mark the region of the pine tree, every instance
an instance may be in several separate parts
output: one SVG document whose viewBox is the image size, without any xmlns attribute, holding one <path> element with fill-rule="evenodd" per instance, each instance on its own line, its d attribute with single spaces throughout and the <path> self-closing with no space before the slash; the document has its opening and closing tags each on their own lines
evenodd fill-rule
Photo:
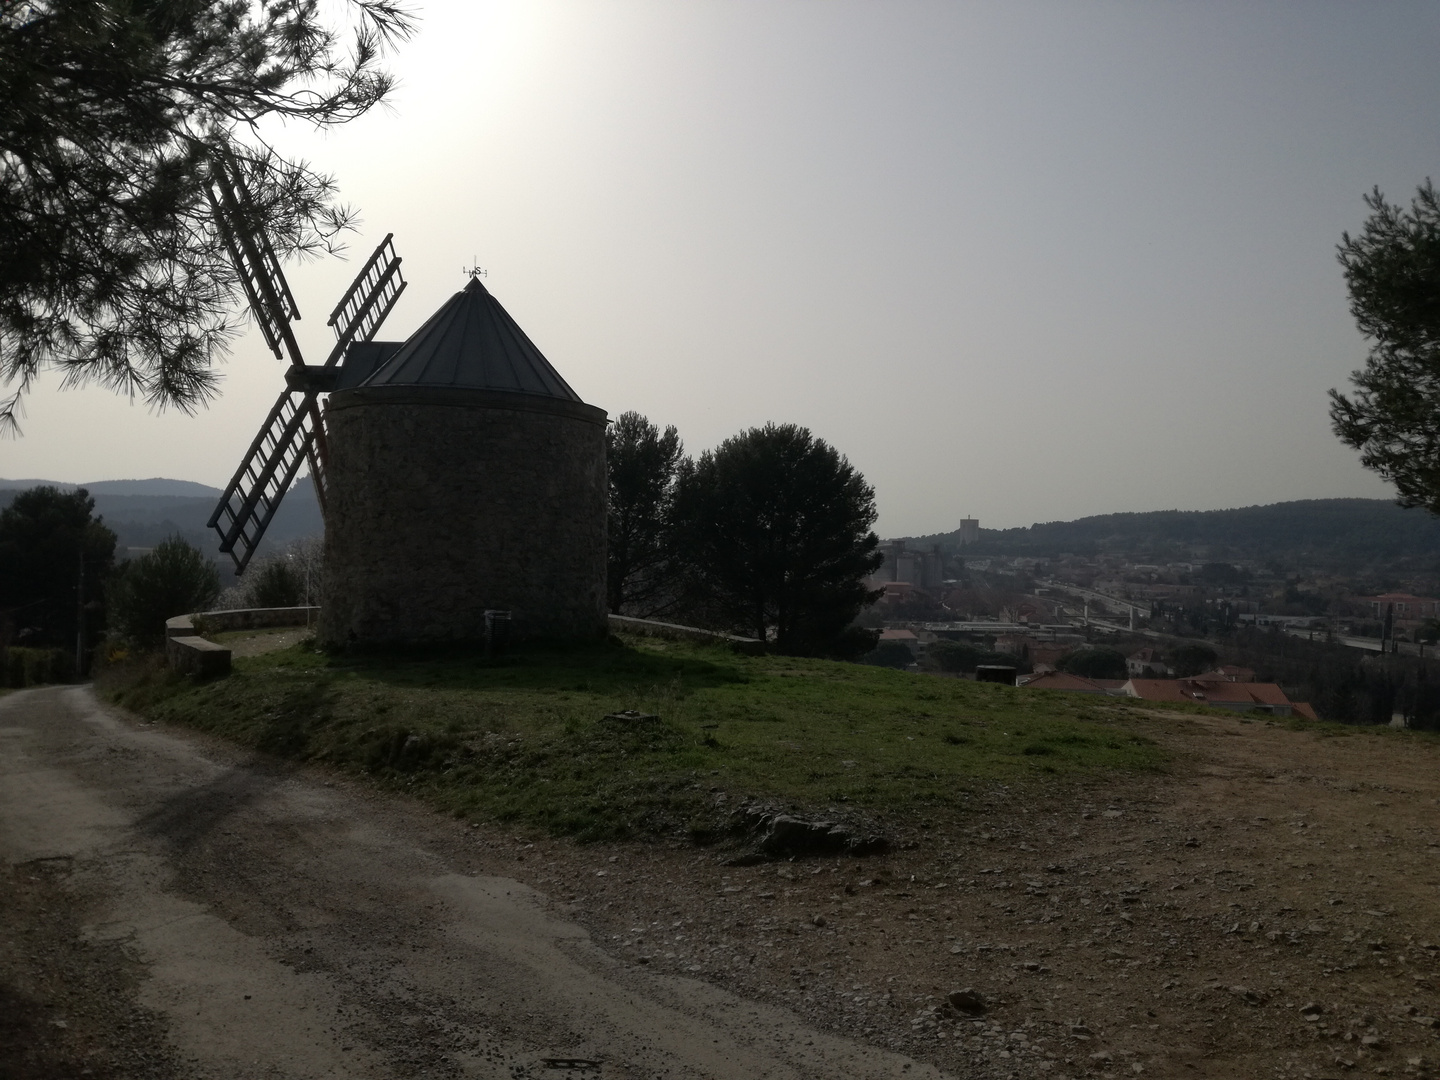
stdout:
<svg viewBox="0 0 1440 1080">
<path fill-rule="evenodd" d="M 261 134 L 266 120 L 297 120 L 324 128 L 356 118 L 385 98 L 393 79 L 378 65 L 383 49 L 411 34 L 411 17 L 391 0 L 348 0 L 349 28 L 326 25 L 315 0 L 0 0 L 0 381 L 12 389 L 0 405 L 0 429 L 14 430 L 24 393 L 43 368 L 59 368 L 67 385 L 97 383 L 161 406 L 193 411 L 217 391 L 213 365 L 232 333 L 238 281 L 204 195 L 208 170 L 218 155 L 230 160 L 253 196 L 253 225 L 269 236 L 279 256 L 335 250 L 354 213 L 338 203 L 332 178 L 272 150 Z"/>
<path fill-rule="evenodd" d="M 1352 373 L 1353 397 L 1331 390 L 1331 417 L 1338 437 L 1361 452 L 1361 463 L 1395 484 L 1401 505 L 1423 507 L 1440 514 L 1440 196 L 1427 178 L 1408 209 L 1388 202 L 1378 188 L 1365 199 L 1372 213 L 1358 237 L 1344 234 L 1338 251 L 1358 328 L 1373 343 L 1364 369 Z"/>
<path fill-rule="evenodd" d="M 722 624 L 772 642 L 781 652 L 855 657 L 874 648 L 874 633 L 850 628 L 861 608 L 880 594 L 867 588 L 865 578 L 884 561 L 871 528 L 877 516 L 873 489 L 840 453 L 801 426 L 768 424 L 739 434 L 682 466 L 675 497 L 675 543 L 697 602 Z"/>
</svg>

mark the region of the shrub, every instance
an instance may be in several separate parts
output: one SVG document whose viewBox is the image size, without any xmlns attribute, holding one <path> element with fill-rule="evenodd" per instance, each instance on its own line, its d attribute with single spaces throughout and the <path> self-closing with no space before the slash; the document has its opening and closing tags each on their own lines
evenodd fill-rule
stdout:
<svg viewBox="0 0 1440 1080">
<path fill-rule="evenodd" d="M 177 537 L 170 537 L 147 554 L 124 565 L 116 587 L 112 609 L 115 627 L 127 638 L 144 647 L 158 646 L 164 640 L 166 620 L 174 616 L 203 610 L 212 606 L 220 593 L 219 571 L 201 551 Z"/>
<path fill-rule="evenodd" d="M 1177 677 L 1189 677 L 1213 669 L 1217 663 L 1218 657 L 1216 650 L 1202 643 L 1186 643 L 1175 648 L 1169 656 Z"/>
<path fill-rule="evenodd" d="M 283 556 L 263 563 L 256 572 L 248 591 L 250 606 L 260 608 L 292 607 L 301 605 L 304 601 L 304 583 L 300 575 Z"/>
<path fill-rule="evenodd" d="M 1061 659 L 1057 665 L 1060 670 L 1085 678 L 1098 679 L 1123 679 L 1127 677 L 1126 655 L 1116 650 L 1102 647 L 1089 647 L 1075 650 Z"/>
<path fill-rule="evenodd" d="M 902 669 L 909 667 L 914 661 L 914 656 L 908 647 L 898 642 L 891 641 L 881 643 L 871 652 L 863 658 L 863 662 L 873 665 Z"/>
<path fill-rule="evenodd" d="M 59 648 L 34 648 L 13 646 L 0 651 L 0 686 L 17 689 L 41 684 L 69 681 L 74 671 L 73 655 Z"/>
<path fill-rule="evenodd" d="M 997 653 L 981 645 L 963 641 L 937 640 L 928 646 L 922 664 L 926 670 L 937 671 L 971 673 L 980 665 L 1004 665 L 1017 666 L 1017 658 L 1012 655 Z"/>
<path fill-rule="evenodd" d="M 772 642 L 781 653 L 852 658 L 870 643 L 847 630 L 862 609 L 879 597 L 864 581 L 882 562 L 878 538 L 870 529 L 877 516 L 873 489 L 838 451 L 797 424 L 768 424 L 731 437 L 717 448 L 679 466 L 673 504 L 675 548 L 693 601 L 719 620 L 719 626 Z"/>
</svg>

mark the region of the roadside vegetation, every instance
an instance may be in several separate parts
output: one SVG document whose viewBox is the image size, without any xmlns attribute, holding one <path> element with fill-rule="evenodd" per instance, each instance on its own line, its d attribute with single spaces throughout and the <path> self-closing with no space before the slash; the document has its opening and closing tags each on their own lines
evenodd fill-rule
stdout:
<svg viewBox="0 0 1440 1080">
<path fill-rule="evenodd" d="M 199 686 L 154 667 L 115 671 L 101 684 L 112 699 L 153 719 L 214 732 L 258 751 L 369 775 L 388 787 L 408 790 L 457 815 L 524 824 L 586 840 L 688 832 L 700 842 L 723 837 L 735 808 L 747 801 L 871 822 L 963 810 L 974 793 L 1061 776 L 1160 770 L 1165 756 L 1136 727 L 1144 714 L 1123 703 L 908 674 L 881 668 L 806 658 L 741 655 L 728 650 L 643 638 L 616 638 L 585 645 L 533 645 L 499 658 L 325 655 L 305 644 L 237 661 L 231 677 Z M 628 709 L 642 718 L 606 719 Z"/>
</svg>

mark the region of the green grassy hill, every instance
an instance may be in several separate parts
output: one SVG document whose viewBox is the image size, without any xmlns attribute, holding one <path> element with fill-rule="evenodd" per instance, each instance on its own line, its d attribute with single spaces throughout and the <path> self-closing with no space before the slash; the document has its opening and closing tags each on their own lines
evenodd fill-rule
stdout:
<svg viewBox="0 0 1440 1080">
<path fill-rule="evenodd" d="M 583 839 L 660 834 L 722 835 L 733 809 L 749 799 L 869 822 L 879 815 L 909 817 L 963 810 L 976 791 L 1084 774 L 1147 771 L 1162 767 L 1164 754 L 1139 731 L 1145 715 L 1121 700 L 1031 691 L 820 660 L 743 656 L 727 650 L 637 637 L 564 647 L 529 646 L 495 662 L 471 658 L 331 657 L 302 646 L 237 661 L 233 676 L 198 686 L 159 671 L 111 678 L 114 698 L 158 720 L 196 727 L 272 754 L 331 765 L 413 793 L 457 815 L 520 823 Z M 659 717 L 639 722 L 604 719 L 622 709 Z"/>
</svg>

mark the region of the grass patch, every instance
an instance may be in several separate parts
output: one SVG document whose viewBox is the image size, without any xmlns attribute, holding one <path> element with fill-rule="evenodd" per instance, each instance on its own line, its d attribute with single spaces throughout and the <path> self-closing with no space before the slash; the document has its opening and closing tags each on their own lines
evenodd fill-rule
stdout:
<svg viewBox="0 0 1440 1080">
<path fill-rule="evenodd" d="M 526 824 L 585 840 L 682 831 L 712 836 L 739 801 L 755 797 L 802 808 L 848 806 L 869 815 L 961 808 L 976 790 L 1055 775 L 1158 769 L 1164 754 L 1133 727 L 1141 713 L 1123 702 L 914 675 L 882 668 L 787 657 L 746 657 L 727 650 L 647 638 L 623 638 L 587 644 L 525 646 L 494 662 L 467 656 L 330 656 L 299 646 L 236 661 L 232 676 L 199 686 L 152 667 L 111 683 L 111 698 L 150 717 L 215 732 L 258 750 L 367 774 L 386 786 L 408 790 L 455 814 Z M 642 722 L 604 720 L 607 714 L 630 709 L 659 718 Z"/>
</svg>

